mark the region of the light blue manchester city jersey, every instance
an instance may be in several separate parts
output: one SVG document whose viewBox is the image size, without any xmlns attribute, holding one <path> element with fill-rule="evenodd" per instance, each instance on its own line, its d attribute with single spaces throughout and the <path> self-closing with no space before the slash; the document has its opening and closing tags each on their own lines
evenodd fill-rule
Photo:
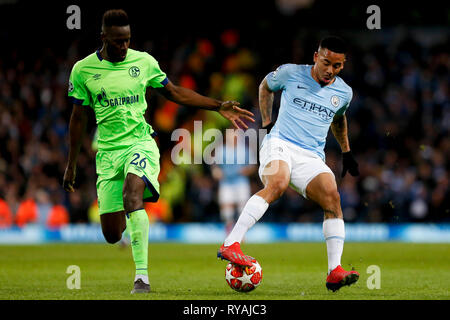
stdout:
<svg viewBox="0 0 450 320">
<path fill-rule="evenodd" d="M 343 115 L 349 106 L 353 94 L 351 89 L 340 77 L 336 77 L 334 83 L 322 87 L 319 83 L 314 80 L 311 74 L 312 65 L 283 64 L 277 69 L 266 76 L 268 87 L 273 91 L 277 91 L 282 90 L 279 114 L 275 124 L 271 131 L 265 138 L 276 137 L 293 143 L 305 149 L 312 151 L 317 154 L 323 159 L 325 159 L 324 150 L 327 135 L 332 121 L 335 115 Z"/>
</svg>

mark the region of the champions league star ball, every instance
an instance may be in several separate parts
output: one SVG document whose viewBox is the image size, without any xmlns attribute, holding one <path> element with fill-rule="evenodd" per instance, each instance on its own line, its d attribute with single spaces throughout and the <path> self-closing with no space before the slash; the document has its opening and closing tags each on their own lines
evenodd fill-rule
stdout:
<svg viewBox="0 0 450 320">
<path fill-rule="evenodd" d="M 253 261 L 251 267 L 246 267 L 235 264 L 230 262 L 226 267 L 225 273 L 225 277 L 226 281 L 231 288 L 239 292 L 249 292 L 253 290 L 261 284 L 262 278 L 262 269 L 260 265 L 257 261 Z"/>
</svg>

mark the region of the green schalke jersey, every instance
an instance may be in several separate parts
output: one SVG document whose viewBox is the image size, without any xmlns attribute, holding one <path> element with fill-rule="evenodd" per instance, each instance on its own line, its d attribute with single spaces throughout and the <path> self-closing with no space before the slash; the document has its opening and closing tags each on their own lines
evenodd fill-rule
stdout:
<svg viewBox="0 0 450 320">
<path fill-rule="evenodd" d="M 103 59 L 98 51 L 75 63 L 70 76 L 68 94 L 74 104 L 91 106 L 94 110 L 98 127 L 98 150 L 115 150 L 128 147 L 139 141 L 146 139 L 151 139 L 152 128 L 146 121 L 144 116 L 147 106 L 145 95 L 147 86 L 155 88 L 164 87 L 168 82 L 167 76 L 160 68 L 158 63 L 152 56 L 145 52 L 128 49 L 126 58 L 120 62 L 111 62 Z"/>
</svg>

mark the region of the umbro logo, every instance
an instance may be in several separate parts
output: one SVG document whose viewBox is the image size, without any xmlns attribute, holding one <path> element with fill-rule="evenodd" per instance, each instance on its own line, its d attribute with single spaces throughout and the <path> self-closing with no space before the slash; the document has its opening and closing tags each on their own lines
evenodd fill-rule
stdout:
<svg viewBox="0 0 450 320">
<path fill-rule="evenodd" d="M 101 74 L 95 74 L 93 77 L 94 80 L 99 80 L 101 76 Z"/>
</svg>

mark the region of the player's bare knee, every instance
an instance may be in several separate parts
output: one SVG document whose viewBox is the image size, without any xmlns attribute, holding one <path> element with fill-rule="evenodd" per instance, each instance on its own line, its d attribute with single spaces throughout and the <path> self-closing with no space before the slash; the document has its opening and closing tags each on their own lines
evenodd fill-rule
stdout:
<svg viewBox="0 0 450 320">
<path fill-rule="evenodd" d="M 331 190 L 323 194 L 324 195 L 323 200 L 321 204 L 324 211 L 324 215 L 325 219 L 342 218 L 343 218 L 342 214 L 342 210 L 340 208 L 340 196 L 337 190 Z"/>
<path fill-rule="evenodd" d="M 332 190 L 324 193 L 323 196 L 322 205 L 323 207 L 334 208 L 338 207 L 340 203 L 340 196 L 337 190 Z"/>
<path fill-rule="evenodd" d="M 114 244 L 120 241 L 122 237 L 122 234 L 118 233 L 110 232 L 103 232 L 104 237 L 107 243 Z"/>
<path fill-rule="evenodd" d="M 283 195 L 289 184 L 289 182 L 284 179 L 279 178 L 280 179 L 272 179 L 268 184 L 266 187 L 270 192 L 272 196 L 274 201 L 278 199 Z"/>
<path fill-rule="evenodd" d="M 131 212 L 136 210 L 140 208 L 142 208 L 142 199 L 134 192 L 126 188 L 125 188 L 123 192 L 123 203 L 125 212 Z"/>
<path fill-rule="evenodd" d="M 328 202 L 334 204 L 332 205 L 336 205 L 340 203 L 340 196 L 339 192 L 335 189 L 334 190 L 328 191 L 326 197 L 327 195 L 328 201 Z"/>
</svg>

